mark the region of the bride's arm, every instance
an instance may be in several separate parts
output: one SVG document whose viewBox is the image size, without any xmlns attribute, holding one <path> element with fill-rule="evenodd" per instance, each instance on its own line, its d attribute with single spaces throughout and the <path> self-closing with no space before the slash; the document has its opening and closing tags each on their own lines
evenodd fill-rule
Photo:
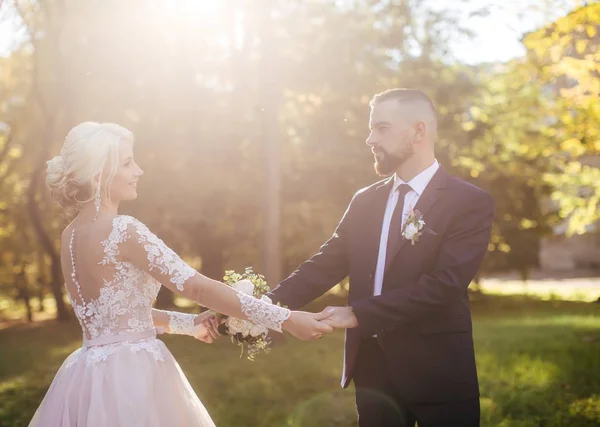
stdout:
<svg viewBox="0 0 600 427">
<path fill-rule="evenodd" d="M 288 310 L 244 294 L 220 282 L 211 279 L 199 273 L 189 266 L 173 251 L 168 247 L 142 223 L 130 217 L 122 217 L 124 223 L 120 225 L 122 232 L 120 237 L 119 256 L 147 272 L 169 289 L 215 311 L 232 317 L 249 320 L 254 323 L 279 331 L 286 330 L 300 339 L 313 339 L 332 330 L 330 326 L 320 322 L 316 314 Z"/>
<path fill-rule="evenodd" d="M 192 336 L 205 342 L 212 343 L 218 337 L 219 333 L 217 329 L 218 325 L 217 321 L 211 313 L 207 312 L 200 314 L 193 314 L 174 311 L 168 311 L 152 308 L 152 314 L 153 324 L 157 330 L 163 333 L 173 334 L 188 335 Z M 206 333 L 196 326 L 203 324 Z"/>
</svg>

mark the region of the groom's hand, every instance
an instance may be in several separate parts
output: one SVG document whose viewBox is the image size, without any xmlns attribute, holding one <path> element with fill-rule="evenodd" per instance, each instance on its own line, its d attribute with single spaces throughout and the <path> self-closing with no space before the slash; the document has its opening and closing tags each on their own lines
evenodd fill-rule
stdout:
<svg viewBox="0 0 600 427">
<path fill-rule="evenodd" d="M 318 319 L 323 322 L 326 323 L 335 328 L 342 328 L 346 329 L 358 327 L 358 321 L 353 311 L 352 307 L 328 307 L 324 310 L 318 314 Z"/>
</svg>

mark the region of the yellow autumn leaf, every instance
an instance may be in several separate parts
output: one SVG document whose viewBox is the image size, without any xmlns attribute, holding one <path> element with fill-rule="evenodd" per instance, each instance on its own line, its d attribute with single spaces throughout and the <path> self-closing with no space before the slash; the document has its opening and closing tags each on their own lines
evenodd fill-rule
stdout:
<svg viewBox="0 0 600 427">
<path fill-rule="evenodd" d="M 22 154 L 22 149 L 19 147 L 13 147 L 9 149 L 8 156 L 13 159 L 20 158 Z"/>
<path fill-rule="evenodd" d="M 474 129 L 476 125 L 475 122 L 471 121 L 469 121 L 462 124 L 462 126 L 463 130 L 468 131 L 470 131 Z"/>
<path fill-rule="evenodd" d="M 596 26 L 594 25 L 587 25 L 586 28 L 586 32 L 588 36 L 588 37 L 593 38 L 596 36 L 597 32 Z"/>
<path fill-rule="evenodd" d="M 576 155 L 581 155 L 585 153 L 585 148 L 582 144 L 581 141 L 575 138 L 571 138 L 567 140 L 566 140 L 561 143 L 561 149 L 568 151 L 573 154 Z"/>
<path fill-rule="evenodd" d="M 578 173 L 581 172 L 582 166 L 583 165 L 579 162 L 570 162 L 565 169 L 565 172 L 570 175 L 573 175 Z"/>
<path fill-rule="evenodd" d="M 508 253 L 511 251 L 511 247 L 508 244 L 504 243 L 500 243 L 498 246 L 498 248 L 501 252 Z"/>
<path fill-rule="evenodd" d="M 470 112 L 472 116 L 474 119 L 478 119 L 480 116 L 482 111 L 481 108 L 477 107 L 478 106 L 474 106 L 470 108 Z"/>
<path fill-rule="evenodd" d="M 521 229 L 529 229 L 533 228 L 537 226 L 537 222 L 526 218 L 523 218 L 520 223 L 519 226 Z"/>
</svg>

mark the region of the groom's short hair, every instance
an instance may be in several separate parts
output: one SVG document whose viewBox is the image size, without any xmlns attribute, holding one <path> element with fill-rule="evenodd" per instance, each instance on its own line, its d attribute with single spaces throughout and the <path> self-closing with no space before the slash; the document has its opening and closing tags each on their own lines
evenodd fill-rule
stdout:
<svg viewBox="0 0 600 427">
<path fill-rule="evenodd" d="M 427 94 L 421 90 L 417 89 L 395 88 L 377 94 L 370 100 L 370 106 L 373 107 L 376 105 L 389 100 L 396 100 L 401 103 L 420 102 L 424 103 L 429 106 L 429 107 L 437 121 L 437 112 L 434 104 Z"/>
</svg>

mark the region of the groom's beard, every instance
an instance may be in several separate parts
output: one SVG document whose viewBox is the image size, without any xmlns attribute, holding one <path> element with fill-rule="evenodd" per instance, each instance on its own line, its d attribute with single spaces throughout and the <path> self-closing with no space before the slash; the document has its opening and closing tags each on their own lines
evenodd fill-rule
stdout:
<svg viewBox="0 0 600 427">
<path fill-rule="evenodd" d="M 414 155 L 414 149 L 411 144 L 406 144 L 399 154 L 391 154 L 380 148 L 376 149 L 376 153 L 374 167 L 377 174 L 381 176 L 387 176 L 392 174 L 398 170 L 400 166 L 401 166 Z"/>
</svg>

